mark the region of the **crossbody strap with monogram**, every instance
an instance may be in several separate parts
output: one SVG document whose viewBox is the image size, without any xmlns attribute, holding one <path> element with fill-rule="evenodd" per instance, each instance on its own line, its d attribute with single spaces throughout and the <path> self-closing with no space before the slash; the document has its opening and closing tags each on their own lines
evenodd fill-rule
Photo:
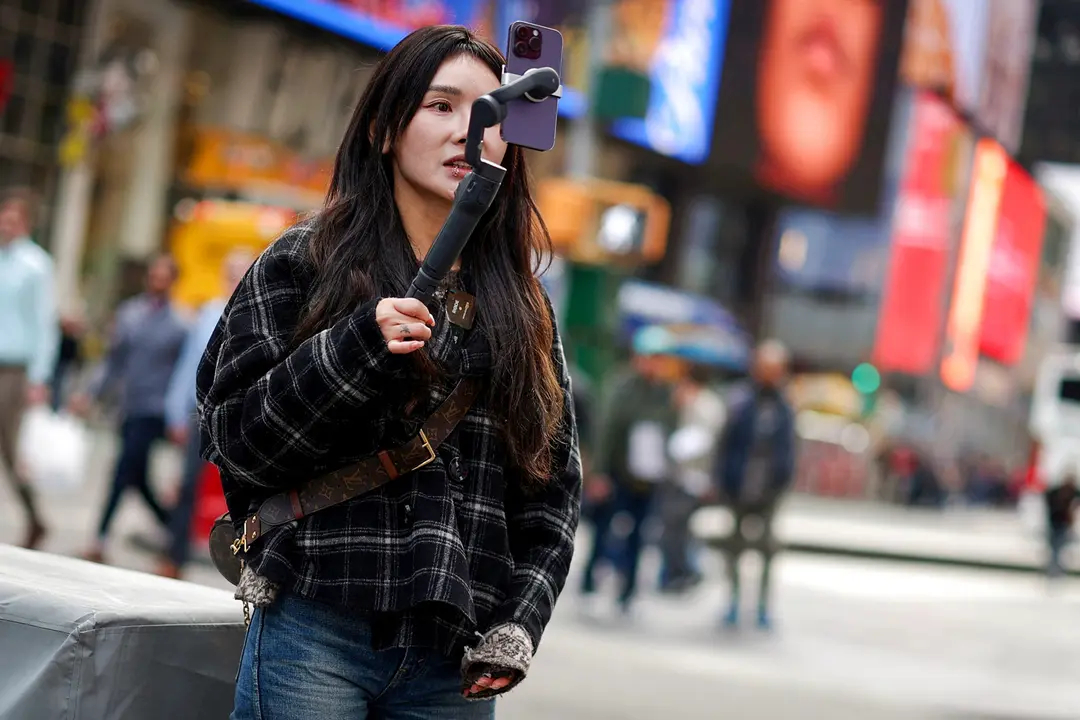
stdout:
<svg viewBox="0 0 1080 720">
<path fill-rule="evenodd" d="M 307 482 L 295 489 L 279 493 L 263 501 L 257 511 L 245 518 L 242 533 L 232 544 L 232 555 L 246 550 L 270 530 L 324 509 L 337 505 L 374 490 L 396 478 L 420 469 L 435 461 L 437 450 L 468 412 L 478 394 L 479 382 L 467 377 L 459 382 L 414 438 L 398 448 L 382 451 L 356 463 Z"/>
</svg>

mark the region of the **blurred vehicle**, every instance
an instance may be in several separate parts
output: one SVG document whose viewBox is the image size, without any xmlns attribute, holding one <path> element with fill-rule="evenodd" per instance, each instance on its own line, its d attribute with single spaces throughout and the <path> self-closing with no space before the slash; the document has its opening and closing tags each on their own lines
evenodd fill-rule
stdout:
<svg viewBox="0 0 1080 720">
<path fill-rule="evenodd" d="M 1075 446 L 1080 437 L 1080 349 L 1063 347 L 1045 357 L 1040 365 L 1032 397 L 1029 423 L 1032 436 L 1040 444 L 1036 464 L 1035 481 L 1040 484 L 1056 485 L 1069 469 L 1075 469 L 1080 461 L 1080 453 Z M 1033 487 L 1029 490 L 1037 491 L 1039 487 Z"/>
<path fill-rule="evenodd" d="M 184 200 L 179 203 L 171 236 L 171 247 L 179 269 L 179 277 L 173 292 L 173 298 L 178 304 L 191 308 L 199 307 L 217 296 L 220 292 L 222 265 L 228 255 L 238 249 L 245 249 L 257 254 L 262 252 L 279 234 L 295 221 L 296 213 L 290 210 L 250 203 L 221 200 Z"/>
</svg>

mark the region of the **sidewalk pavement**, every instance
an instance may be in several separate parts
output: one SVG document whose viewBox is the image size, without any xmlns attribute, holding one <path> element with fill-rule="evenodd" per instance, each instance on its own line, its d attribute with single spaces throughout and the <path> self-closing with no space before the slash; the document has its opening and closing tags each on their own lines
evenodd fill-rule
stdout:
<svg viewBox="0 0 1080 720">
<path fill-rule="evenodd" d="M 895 561 L 918 562 L 1012 571 L 1043 572 L 1046 545 L 1040 532 L 1025 524 L 1019 512 L 957 508 L 938 510 L 912 509 L 875 503 L 794 495 L 786 499 L 777 517 L 776 534 L 788 551 Z M 107 488 L 116 452 L 116 437 L 106 430 L 96 431 L 85 483 L 77 489 L 62 493 L 42 491 L 43 508 L 51 531 L 43 550 L 76 556 L 88 547 Z M 140 570 L 151 570 L 156 560 L 146 547 L 163 543 L 163 535 L 140 500 L 132 494 L 120 505 L 109 550 L 113 563 Z M 730 513 L 721 507 L 709 507 L 698 512 L 692 523 L 695 534 L 708 544 L 716 546 L 731 529 Z M 179 476 L 180 455 L 176 448 L 164 444 L 154 453 L 152 475 L 165 498 Z M 14 499 L 3 486 L 0 490 L 0 543 L 18 543 L 24 529 Z M 189 578 L 205 584 L 228 587 L 211 566 L 203 542 L 199 542 Z M 1079 576 L 1080 562 L 1066 551 L 1064 561 Z"/>
<path fill-rule="evenodd" d="M 917 562 L 1021 572 L 1043 572 L 1046 560 L 1046 544 L 1040 531 L 1028 523 L 1018 511 L 959 508 L 940 510 L 914 509 L 860 501 L 830 499 L 793 495 L 785 500 L 776 520 L 776 534 L 786 550 L 799 553 L 824 554 L 908 562 Z M 730 531 L 732 523 L 729 511 L 720 507 L 708 507 L 698 512 L 692 523 L 695 534 L 710 546 L 717 546 Z M 1066 550 L 1064 561 L 1071 574 L 1079 574 L 1080 564 Z"/>
</svg>

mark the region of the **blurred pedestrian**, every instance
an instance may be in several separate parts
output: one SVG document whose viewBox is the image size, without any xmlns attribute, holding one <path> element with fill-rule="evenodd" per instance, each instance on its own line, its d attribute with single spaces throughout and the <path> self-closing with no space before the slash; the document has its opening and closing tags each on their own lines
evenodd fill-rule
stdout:
<svg viewBox="0 0 1080 720">
<path fill-rule="evenodd" d="M 50 381 L 53 411 L 58 412 L 65 406 L 71 373 L 78 371 L 82 360 L 81 347 L 86 328 L 83 308 L 76 310 L 60 313 L 60 337 L 59 350 Z"/>
<path fill-rule="evenodd" d="M 710 494 L 712 469 L 715 465 L 717 444 L 727 414 L 723 399 L 708 386 L 708 369 L 699 365 L 690 365 L 683 373 L 675 389 L 674 397 L 679 416 L 677 430 L 669 443 L 669 454 L 674 464 L 672 476 L 662 489 L 659 512 L 663 525 L 660 545 L 662 560 L 659 588 L 667 592 L 681 592 L 697 585 L 703 577 L 693 561 L 692 537 L 689 526 L 691 517 Z"/>
<path fill-rule="evenodd" d="M 726 423 L 720 442 L 718 466 L 720 491 L 734 518 L 733 531 L 723 545 L 730 589 L 730 601 L 723 623 L 731 628 L 738 624 L 740 608 L 740 560 L 746 549 L 757 549 L 763 559 L 758 595 L 757 624 L 764 630 L 771 626 L 769 607 L 772 560 L 778 548 L 773 532 L 773 523 L 779 502 L 793 480 L 796 453 L 793 409 L 783 393 L 789 366 L 788 352 L 781 343 L 769 340 L 756 349 L 750 382 L 733 390 Z"/>
<path fill-rule="evenodd" d="M 613 564 L 622 581 L 617 601 L 622 612 L 628 612 L 635 596 L 638 565 L 644 541 L 644 529 L 659 487 L 670 478 L 671 468 L 667 454 L 667 443 L 678 422 L 674 401 L 669 359 L 662 354 L 664 347 L 653 344 L 652 338 L 659 337 L 647 328 L 636 333 L 630 369 L 616 377 L 606 396 L 598 427 L 597 445 L 594 463 L 595 482 L 603 483 L 609 490 L 593 509 L 595 530 L 589 557 L 582 580 L 582 593 L 589 596 L 596 592 L 596 573 L 602 560 L 607 557 L 614 521 L 621 516 L 629 519 L 631 527 L 624 541 L 621 557 Z"/>
<path fill-rule="evenodd" d="M 913 507 L 923 507 L 944 508 L 948 499 L 948 494 L 942 482 L 940 474 L 929 451 L 921 448 L 915 448 L 912 458 L 912 470 L 908 487 L 907 505 Z"/>
<path fill-rule="evenodd" d="M 37 200 L 33 193 L 25 189 L 10 189 L 0 194 L 0 472 L 7 477 L 23 507 L 28 525 L 23 547 L 38 548 L 47 532 L 36 504 L 30 480 L 20 473 L 18 454 L 19 429 L 26 407 L 48 403 L 47 383 L 57 354 L 58 328 L 53 282 L 53 264 L 47 253 L 30 239 L 37 212 Z"/>
<path fill-rule="evenodd" d="M 470 169 L 463 156 L 472 103 L 500 86 L 504 58 L 496 48 L 460 26 L 431 26 L 409 33 L 375 68 L 339 148 L 324 209 L 288 230 L 258 259 L 235 293 L 199 367 L 197 387 L 205 458 L 219 467 L 230 514 L 238 531 L 246 530 L 237 596 L 255 607 L 241 661 L 233 718 L 349 718 L 477 720 L 495 716 L 495 697 L 522 682 L 570 569 L 579 511 L 581 476 L 571 385 L 551 305 L 533 271 L 532 260 L 550 245 L 533 200 L 524 150 L 506 145 L 494 126 L 483 135 L 482 156 L 507 168 L 501 189 L 429 308 L 406 292 L 450 213 L 455 193 Z"/>
<path fill-rule="evenodd" d="M 576 366 L 571 365 L 570 370 L 573 392 L 573 403 L 578 432 L 580 453 L 583 476 L 583 487 L 581 511 L 581 519 L 591 523 L 593 519 L 592 514 L 597 504 L 605 501 L 610 492 L 610 488 L 605 479 L 597 476 L 593 471 L 593 465 L 596 399 L 592 384 L 588 377 Z"/>
<path fill-rule="evenodd" d="M 72 401 L 74 411 L 85 415 L 91 403 L 100 403 L 107 393 L 118 391 L 121 423 L 119 455 L 110 489 L 103 508 L 96 538 L 84 557 L 94 562 L 104 562 L 106 545 L 112 520 L 125 491 L 131 489 L 139 493 L 162 526 L 167 526 L 169 517 L 150 485 L 149 468 L 151 452 L 155 444 L 166 437 L 165 400 L 167 389 L 187 331 L 186 325 L 171 302 L 170 293 L 177 278 L 177 268 L 171 257 L 162 254 L 151 261 L 146 274 L 145 292 L 123 303 L 118 307 L 103 372 L 90 389 L 89 397 L 77 396 Z"/>
<path fill-rule="evenodd" d="M 1060 577 L 1066 573 L 1060 555 L 1071 540 L 1076 507 L 1078 499 L 1078 490 L 1075 469 L 1070 468 L 1059 485 L 1049 488 L 1045 491 L 1047 518 L 1047 536 L 1049 555 L 1047 573 L 1050 577 Z"/>
<path fill-rule="evenodd" d="M 206 464 L 200 456 L 201 442 L 196 405 L 196 384 L 198 367 L 211 337 L 221 318 L 227 303 L 255 258 L 248 250 L 237 250 L 227 256 L 222 265 L 223 279 L 222 296 L 204 304 L 188 334 L 168 387 L 165 409 L 167 432 L 170 440 L 185 451 L 177 501 L 170 513 L 170 541 L 166 552 L 160 561 L 157 571 L 162 576 L 178 578 L 189 557 L 191 526 L 195 506 L 198 483 Z"/>
</svg>

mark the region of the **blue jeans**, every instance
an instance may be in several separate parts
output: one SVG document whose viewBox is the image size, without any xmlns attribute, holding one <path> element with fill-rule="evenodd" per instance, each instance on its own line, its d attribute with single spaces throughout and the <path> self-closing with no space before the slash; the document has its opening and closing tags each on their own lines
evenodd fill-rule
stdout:
<svg viewBox="0 0 1080 720">
<path fill-rule="evenodd" d="M 610 540 L 610 531 L 614 518 L 621 512 L 628 512 L 633 522 L 633 527 L 620 553 L 612 563 L 622 576 L 622 585 L 619 595 L 619 602 L 624 606 L 629 606 L 636 592 L 638 566 L 643 547 L 643 528 L 652 508 L 654 491 L 633 492 L 616 481 L 612 497 L 595 509 L 594 516 L 594 535 L 592 549 L 582 579 L 582 593 L 589 594 L 596 591 L 595 574 L 599 563 L 605 559 Z"/>
<path fill-rule="evenodd" d="M 180 488 L 176 504 L 171 512 L 169 528 L 171 536 L 168 552 L 169 559 L 178 568 L 182 568 L 190 558 L 191 530 L 199 481 L 205 464 L 200 455 L 200 441 L 198 420 L 194 417 L 189 424 L 189 438 L 185 448 Z"/>
<path fill-rule="evenodd" d="M 464 700 L 459 663 L 431 650 L 413 649 L 372 650 L 370 624 L 361 617 L 347 615 L 334 608 L 286 594 L 267 609 L 256 609 L 247 635 L 239 672 L 234 711 L 230 720 L 308 720 L 316 718 L 351 720 L 482 720 L 494 719 L 495 700 Z"/>
<path fill-rule="evenodd" d="M 1048 541 L 1050 554 L 1047 572 L 1052 577 L 1059 577 L 1064 575 L 1066 571 L 1061 561 L 1061 555 L 1064 549 L 1068 546 L 1070 539 L 1070 532 L 1069 528 L 1057 528 L 1051 527 L 1048 532 Z"/>
<path fill-rule="evenodd" d="M 154 444 L 165 437 L 165 419 L 160 416 L 138 416 L 125 419 L 120 429 L 120 451 L 111 488 L 101 515 L 98 534 L 101 542 L 107 538 L 111 523 L 125 490 L 130 488 L 140 493 L 151 511 L 163 526 L 168 526 L 169 514 L 160 504 L 150 485 L 149 474 L 150 457 Z"/>
</svg>

